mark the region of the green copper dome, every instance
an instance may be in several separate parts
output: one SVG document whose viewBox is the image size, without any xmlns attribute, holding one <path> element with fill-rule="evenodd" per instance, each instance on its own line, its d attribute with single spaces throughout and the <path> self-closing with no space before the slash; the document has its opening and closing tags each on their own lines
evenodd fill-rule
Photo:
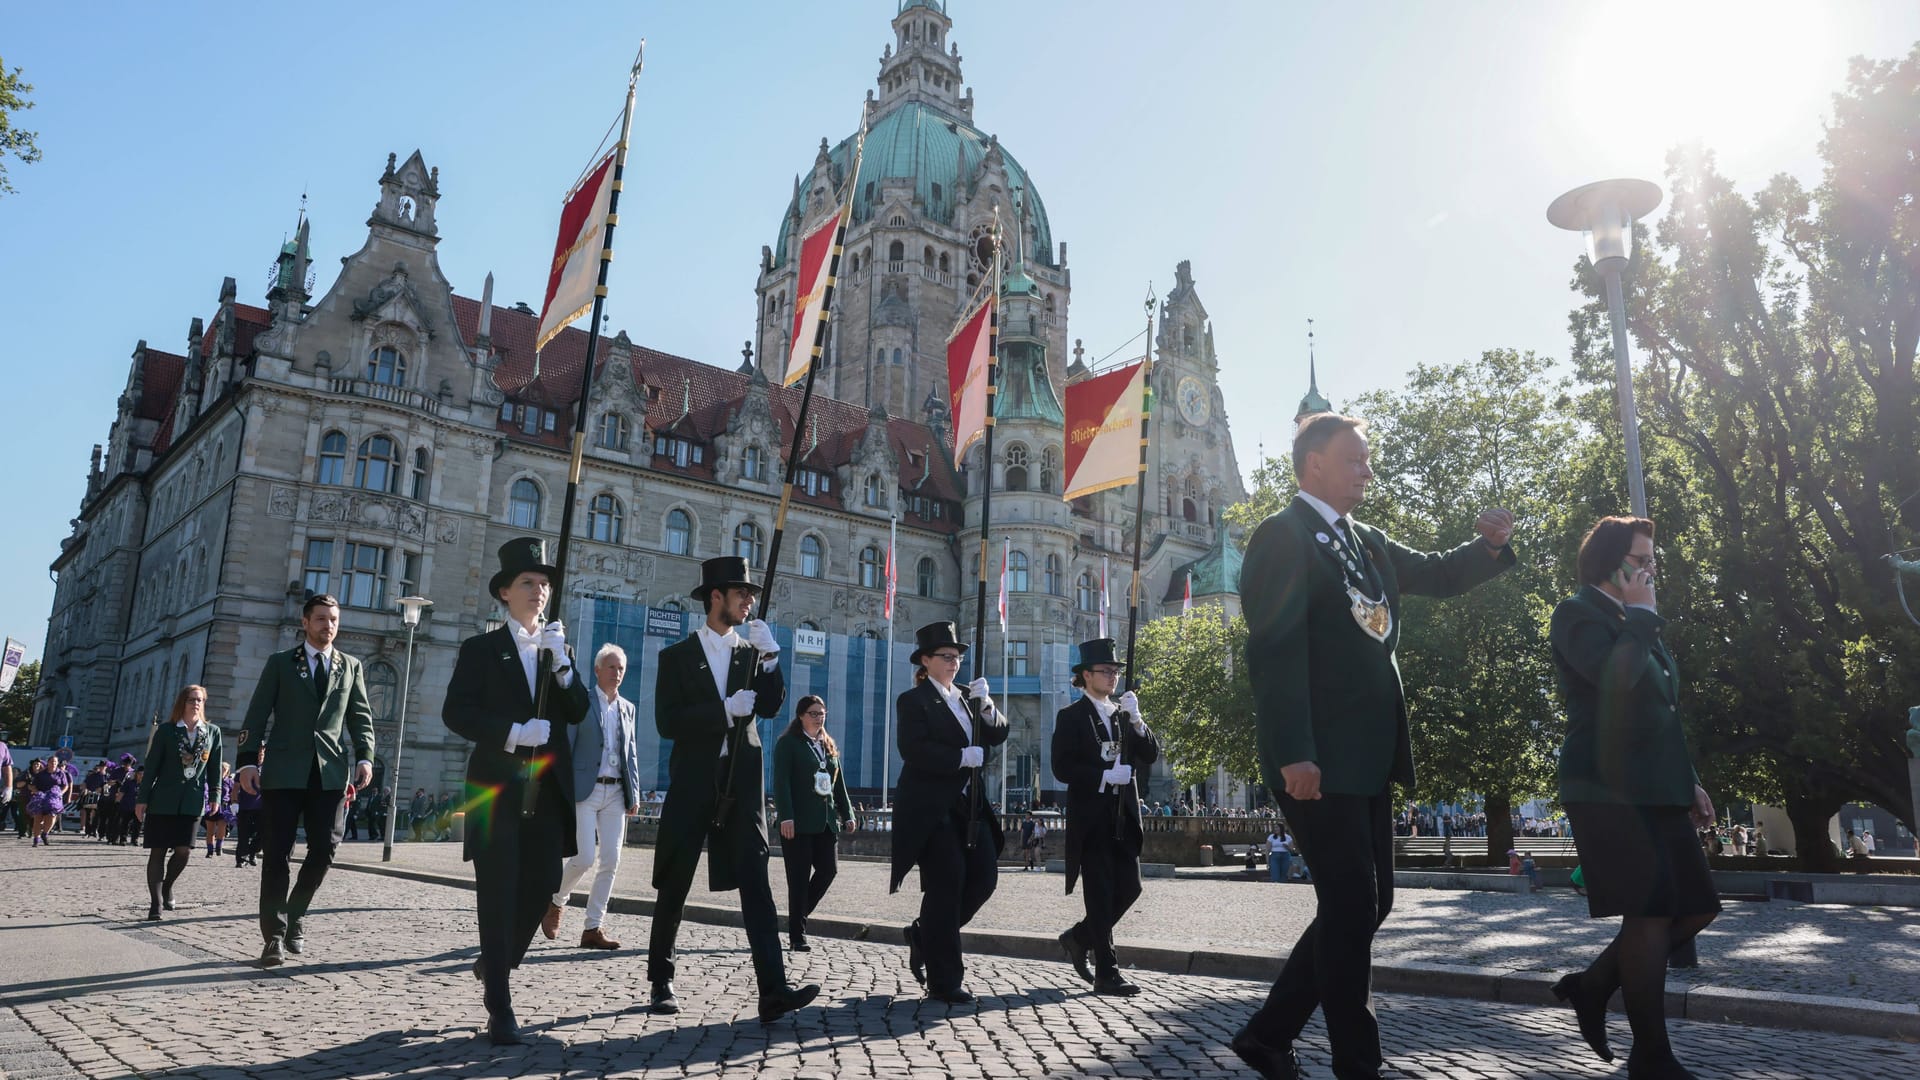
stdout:
<svg viewBox="0 0 1920 1080">
<path fill-rule="evenodd" d="M 881 117 L 869 130 L 851 218 L 854 224 L 869 221 L 885 180 L 913 179 L 915 194 L 929 220 L 951 226 L 956 204 L 973 196 L 974 180 L 991 144 L 988 137 L 965 121 L 946 114 L 925 102 L 906 101 Z M 1003 145 L 1000 150 L 1011 189 L 1009 196 L 1018 211 L 1023 211 L 1028 225 L 1027 258 L 1052 267 L 1054 255 L 1050 229 L 1043 202 L 1023 169 Z M 791 201 L 782 219 L 774 255 L 774 266 L 786 265 L 796 209 Z M 855 139 L 850 136 L 828 152 L 835 180 L 843 177 L 851 164 Z M 810 192 L 817 182 L 817 165 L 801 180 L 800 193 Z M 1018 223 L 1003 221 L 1003 227 L 1012 230 Z"/>
<path fill-rule="evenodd" d="M 943 0 L 901 0 L 896 15 L 903 13 L 912 8 L 923 7 L 930 9 L 944 15 L 945 11 Z"/>
</svg>

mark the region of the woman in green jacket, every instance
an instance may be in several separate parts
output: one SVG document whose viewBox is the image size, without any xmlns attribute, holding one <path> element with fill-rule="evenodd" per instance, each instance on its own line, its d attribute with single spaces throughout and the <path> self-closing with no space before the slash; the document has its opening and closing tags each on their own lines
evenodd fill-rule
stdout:
<svg viewBox="0 0 1920 1080">
<path fill-rule="evenodd" d="M 217 785 L 223 762 L 221 732 L 204 717 L 208 691 L 201 685 L 187 685 L 175 698 L 168 722 L 155 733 L 147 753 L 134 814 L 141 821 L 149 857 L 147 875 L 150 897 L 148 920 L 160 920 L 162 908 L 174 910 L 172 887 L 189 861 L 196 828 L 209 798 L 209 782 Z"/>
<path fill-rule="evenodd" d="M 1555 607 L 1548 636 L 1569 722 L 1559 761 L 1560 796 L 1573 828 L 1592 917 L 1621 916 L 1622 925 L 1614 941 L 1584 971 L 1566 976 L 1552 989 L 1573 1005 L 1583 1037 L 1604 1060 L 1612 1060 L 1606 1029 L 1607 1001 L 1619 987 L 1634 1038 L 1627 1071 L 1632 1080 L 1689 1080 L 1693 1075 L 1673 1056 L 1665 1025 L 1665 975 L 1669 951 L 1690 942 L 1722 909 L 1694 829 L 1712 824 L 1716 812 L 1696 776 L 1676 710 L 1679 686 L 1674 660 L 1659 634 L 1664 622 L 1654 604 L 1654 523 L 1646 518 L 1608 517 L 1595 524 L 1581 544 L 1577 567 L 1581 590 Z"/>
<path fill-rule="evenodd" d="M 794 719 L 775 745 L 773 757 L 773 795 L 782 843 L 782 851 L 789 891 L 789 940 L 793 951 L 811 951 L 805 934 L 806 921 L 837 875 L 837 831 L 857 828 L 836 744 L 824 727 L 828 711 L 822 698 L 811 695 L 799 699 Z"/>
</svg>

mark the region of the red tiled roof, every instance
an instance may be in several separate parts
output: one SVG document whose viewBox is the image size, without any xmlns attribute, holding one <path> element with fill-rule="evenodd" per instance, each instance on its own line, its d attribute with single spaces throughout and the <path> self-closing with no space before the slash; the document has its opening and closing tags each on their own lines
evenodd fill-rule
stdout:
<svg viewBox="0 0 1920 1080">
<path fill-rule="evenodd" d="M 140 419 L 161 420 L 168 417 L 186 367 L 186 358 L 149 347 L 145 350 L 142 373 L 143 393 L 135 405 L 135 415 Z"/>
</svg>

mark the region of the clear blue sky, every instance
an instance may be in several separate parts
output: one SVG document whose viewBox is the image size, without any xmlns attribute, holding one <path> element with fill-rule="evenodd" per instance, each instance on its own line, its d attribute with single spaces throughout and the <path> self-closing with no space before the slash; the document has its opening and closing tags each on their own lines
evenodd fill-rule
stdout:
<svg viewBox="0 0 1920 1080">
<path fill-rule="evenodd" d="M 649 40 L 608 312 L 638 343 L 733 366 L 754 322 L 753 271 L 820 139 L 849 135 L 889 34 L 896 1 L 628 3 L 539 7 L 510 3 L 17 5 L 9 12 L 0 57 L 32 81 L 43 163 L 9 168 L 19 194 L 0 199 L 0 345 L 13 411 L 0 442 L 11 468 L 9 528 L 0 533 L 0 629 L 40 653 L 53 589 L 45 571 L 78 508 L 91 444 L 104 441 L 135 341 L 181 353 L 190 318 L 211 316 L 223 276 L 236 277 L 242 300 L 261 304 L 269 267 L 307 191 L 320 291 L 361 240 L 387 153 L 418 150 L 441 171 L 440 263 L 458 290 L 475 298 L 492 270 L 499 302 L 539 301 L 560 198 L 615 115 L 635 44 Z M 1214 324 L 1240 462 L 1285 446 L 1292 407 L 1304 388 L 1304 321 L 1315 318 L 1323 390 L 1337 402 L 1396 383 L 1413 363 L 1454 361 L 1497 346 L 1565 356 L 1569 277 L 1581 242 L 1546 225 L 1545 204 L 1575 184 L 1619 174 L 1660 179 L 1666 148 L 1698 136 L 1746 191 L 1783 170 L 1815 183 L 1821 123 L 1851 55 L 1900 56 L 1920 37 L 1920 5 L 1909 2 L 1593 4 L 949 1 L 976 116 L 1032 173 L 1074 271 L 1070 330 L 1097 358 L 1136 332 L 1148 281 L 1165 295 L 1177 261 L 1188 258 Z"/>
</svg>

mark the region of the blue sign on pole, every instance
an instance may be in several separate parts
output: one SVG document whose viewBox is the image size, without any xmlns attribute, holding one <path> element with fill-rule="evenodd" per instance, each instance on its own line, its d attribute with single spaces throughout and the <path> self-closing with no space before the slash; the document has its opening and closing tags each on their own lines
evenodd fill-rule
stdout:
<svg viewBox="0 0 1920 1080">
<path fill-rule="evenodd" d="M 64 735 L 59 738 L 58 745 L 58 749 L 71 752 L 73 744 L 73 737 L 70 735 Z"/>
<path fill-rule="evenodd" d="M 685 613 L 669 609 L 660 609 L 649 607 L 646 614 L 646 635 L 676 639 L 685 635 Z"/>
</svg>

